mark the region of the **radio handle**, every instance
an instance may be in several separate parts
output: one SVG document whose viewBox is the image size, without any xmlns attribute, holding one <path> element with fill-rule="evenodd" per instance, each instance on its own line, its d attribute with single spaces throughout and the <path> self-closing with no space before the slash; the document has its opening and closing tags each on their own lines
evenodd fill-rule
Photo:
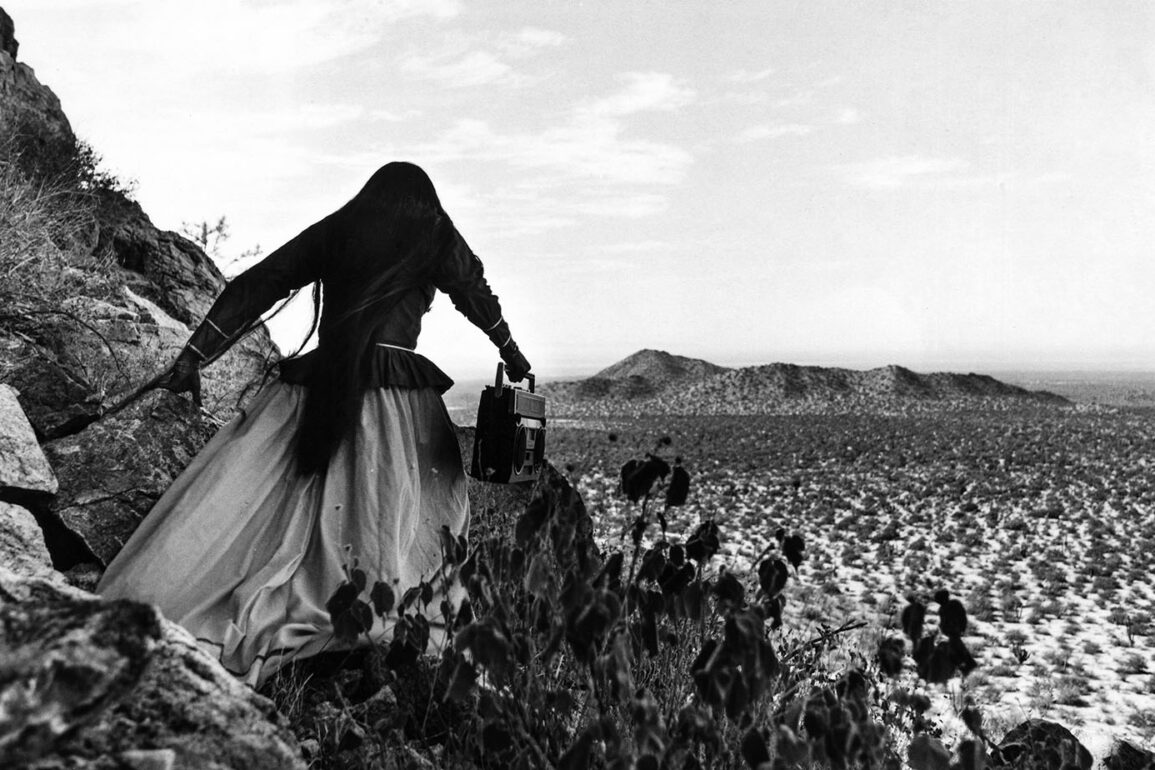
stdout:
<svg viewBox="0 0 1155 770">
<path fill-rule="evenodd" d="M 503 384 L 503 380 L 505 372 L 505 367 L 503 362 L 499 362 L 497 365 L 495 383 L 495 390 L 501 390 Z M 535 393 L 535 375 L 531 373 L 527 373 L 525 377 L 528 381 L 528 392 Z"/>
</svg>

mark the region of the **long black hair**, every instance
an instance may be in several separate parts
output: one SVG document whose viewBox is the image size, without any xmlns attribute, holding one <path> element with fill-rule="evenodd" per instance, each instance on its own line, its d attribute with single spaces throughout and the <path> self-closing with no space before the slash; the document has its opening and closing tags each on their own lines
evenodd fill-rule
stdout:
<svg viewBox="0 0 1155 770">
<path fill-rule="evenodd" d="M 322 273 L 323 291 L 313 286 L 314 329 L 320 335 L 306 383 L 308 388 L 295 448 L 299 467 L 303 473 L 323 472 L 341 440 L 351 432 L 359 417 L 361 400 L 377 326 L 386 314 L 381 312 L 407 291 L 425 284 L 451 245 L 454 228 L 441 205 L 431 180 L 423 170 L 412 163 L 394 162 L 381 167 L 349 202 L 336 212 L 330 230 L 336 240 L 328 251 Z"/>
</svg>

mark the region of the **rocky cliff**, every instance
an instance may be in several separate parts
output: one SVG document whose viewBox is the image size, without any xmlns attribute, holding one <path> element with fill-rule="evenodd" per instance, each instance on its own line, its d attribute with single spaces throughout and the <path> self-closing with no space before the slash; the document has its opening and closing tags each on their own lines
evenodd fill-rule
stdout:
<svg viewBox="0 0 1155 770">
<path fill-rule="evenodd" d="M 58 99 L 17 56 L 18 48 L 13 20 L 0 8 L 0 767 L 59 768 L 303 768 L 298 743 L 270 702 L 236 681 L 183 630 L 145 604 L 103 600 L 86 591 L 150 506 L 238 403 L 248 384 L 260 377 L 275 351 L 264 330 L 252 336 L 205 375 L 205 410 L 167 392 L 152 392 L 126 410 L 100 419 L 108 407 L 168 364 L 225 283 L 222 274 L 200 248 L 178 234 L 159 230 L 117 182 L 101 172 L 91 149 L 77 139 Z"/>
<path fill-rule="evenodd" d="M 0 126 L 5 140 L 0 145 L 0 382 L 17 391 L 19 403 L 63 481 L 57 494 L 38 497 L 29 504 L 51 536 L 49 546 L 62 569 L 86 561 L 100 564 L 112 556 L 121 540 L 218 424 L 234 412 L 247 386 L 259 379 L 276 350 L 263 329 L 246 339 L 205 374 L 205 412 L 167 394 L 151 394 L 131 410 L 95 423 L 106 408 L 166 367 L 225 283 L 222 273 L 199 247 L 179 234 L 158 229 L 118 183 L 99 170 L 95 153 L 77 138 L 56 96 L 26 64 L 17 61 L 13 23 L 6 15 L 0 24 Z"/>
</svg>

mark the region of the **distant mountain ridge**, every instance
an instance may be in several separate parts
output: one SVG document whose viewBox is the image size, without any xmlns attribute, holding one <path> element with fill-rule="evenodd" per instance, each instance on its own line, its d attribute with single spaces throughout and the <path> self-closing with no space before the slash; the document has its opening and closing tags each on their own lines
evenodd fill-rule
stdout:
<svg viewBox="0 0 1155 770">
<path fill-rule="evenodd" d="M 1042 391 L 1032 391 L 980 374 L 937 373 L 921 374 L 895 364 L 866 371 L 781 363 L 735 368 L 730 368 L 657 350 L 643 349 L 584 380 L 542 386 L 555 413 L 748 414 L 804 411 L 815 412 L 844 409 L 936 409 L 956 407 L 1005 407 L 1017 404 L 1070 404 L 1065 398 Z"/>
</svg>

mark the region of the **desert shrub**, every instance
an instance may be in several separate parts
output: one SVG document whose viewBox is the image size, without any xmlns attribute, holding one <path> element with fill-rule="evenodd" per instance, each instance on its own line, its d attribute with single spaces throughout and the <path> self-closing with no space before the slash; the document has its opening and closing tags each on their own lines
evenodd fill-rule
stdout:
<svg viewBox="0 0 1155 770">
<path fill-rule="evenodd" d="M 0 154 L 0 303 L 9 314 L 17 307 L 28 306 L 53 307 L 73 293 L 78 275 L 69 269 L 68 250 L 94 225 L 90 203 L 61 184 L 31 178 L 21 171 L 13 160 Z"/>
<path fill-rule="evenodd" d="M 944 751 L 926 714 L 930 703 L 909 681 L 944 682 L 975 665 L 960 637 L 967 623 L 962 605 L 941 592 L 938 629 L 925 633 L 921 621 L 905 623 L 905 637 L 884 639 L 875 654 L 841 641 L 865 624 L 821 625 L 815 635 L 794 630 L 784 612 L 785 588 L 796 579 L 806 552 L 802 537 L 779 528 L 748 576 L 713 566 L 726 533 L 708 517 L 682 537 L 671 534 L 670 519 L 687 493 L 688 475 L 675 482 L 677 468 L 652 454 L 623 468 L 620 491 L 636 507 L 618 548 L 604 552 L 594 544 L 582 500 L 567 486 L 543 479 L 525 512 L 470 543 L 443 536 L 444 568 L 427 582 L 400 596 L 350 563 L 345 581 L 328 604 L 336 628 L 347 640 L 363 635 L 384 617 L 396 623 L 392 641 L 376 649 L 387 673 L 374 679 L 380 682 L 417 669 L 425 684 L 403 687 L 417 697 L 396 706 L 403 713 L 371 723 L 351 698 L 324 712 L 345 726 L 339 730 L 312 728 L 307 740 L 317 767 L 337 766 L 339 753 L 375 742 L 377 756 L 403 744 L 433 747 L 440 765 L 488 767 L 755 767 L 773 758 L 788 764 L 881 767 L 905 750 L 918 769 Z M 452 632 L 439 660 L 421 657 L 433 622 L 445 624 Z M 459 607 L 435 602 L 438 586 L 462 585 L 468 597 Z M 300 686 L 272 685 L 271 694 L 302 701 Z M 926 616 L 927 606 L 912 598 L 903 616 Z M 900 728 L 905 737 L 900 745 L 891 738 Z M 810 595 L 822 596 L 823 586 L 813 586 Z"/>
<path fill-rule="evenodd" d="M 133 183 L 124 181 L 102 167 L 102 158 L 90 144 L 74 136 L 48 131 L 37 118 L 24 114 L 17 114 L 0 125 L 6 140 L 0 150 L 24 177 L 44 183 L 53 188 L 79 194 L 107 191 L 128 195 L 132 192 Z"/>
<path fill-rule="evenodd" d="M 1126 723 L 1130 726 L 1142 729 L 1155 729 L 1155 714 L 1141 709 L 1136 709 L 1126 717 Z"/>
<path fill-rule="evenodd" d="M 1017 621 L 1021 619 L 1023 611 L 1023 603 L 1021 598 L 1015 593 L 1005 593 L 1000 600 L 1000 607 L 1004 620 Z"/>
<path fill-rule="evenodd" d="M 1091 690 L 1089 682 L 1086 677 L 1077 675 L 1068 675 L 1059 678 L 1055 685 L 1053 694 L 1055 703 L 1060 705 L 1080 707 L 1086 707 L 1090 704 L 1086 696 Z"/>
<path fill-rule="evenodd" d="M 966 604 L 972 616 L 977 620 L 984 622 L 991 622 L 996 618 L 995 604 L 991 597 L 991 589 L 989 584 L 984 583 L 971 592 L 968 596 Z"/>
<path fill-rule="evenodd" d="M 1118 669 L 1119 673 L 1124 676 L 1129 675 L 1135 675 L 1145 673 L 1148 669 L 1147 660 L 1141 653 L 1129 653 L 1121 658 Z"/>
<path fill-rule="evenodd" d="M 994 677 L 1010 678 L 1017 677 L 1019 673 L 1018 669 L 1008 664 L 994 664 L 988 671 L 989 676 Z"/>
<path fill-rule="evenodd" d="M 113 176 L 99 168 L 100 158 L 87 144 L 67 135 L 36 133 L 43 129 L 36 123 L 17 116 L 0 125 L 0 250 L 0 324 L 25 334 L 51 319 L 82 323 L 66 311 L 63 301 L 81 294 L 100 299 L 110 298 L 118 289 L 111 276 L 112 253 L 97 253 L 99 196 L 110 192 L 123 193 L 128 189 Z"/>
</svg>

